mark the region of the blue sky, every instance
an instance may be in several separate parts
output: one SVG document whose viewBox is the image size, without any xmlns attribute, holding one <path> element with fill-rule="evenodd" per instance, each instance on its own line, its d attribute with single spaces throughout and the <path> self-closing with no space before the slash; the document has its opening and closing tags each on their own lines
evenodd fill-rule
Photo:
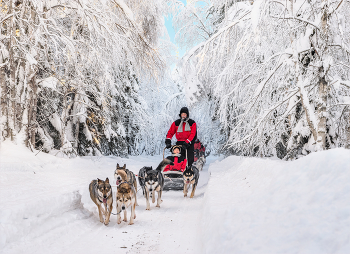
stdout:
<svg viewBox="0 0 350 254">
<path fill-rule="evenodd" d="M 181 58 L 184 54 L 186 51 L 184 49 L 180 49 L 180 47 L 176 44 L 174 39 L 175 37 L 175 32 L 172 23 L 172 16 L 167 17 L 169 18 L 165 17 L 164 16 L 165 24 L 165 25 L 167 29 L 168 33 L 170 37 L 171 42 L 172 42 L 176 45 L 178 49 L 177 52 L 174 52 L 173 55 L 177 55 Z M 179 0 L 182 2 L 186 5 L 187 0 Z"/>
</svg>

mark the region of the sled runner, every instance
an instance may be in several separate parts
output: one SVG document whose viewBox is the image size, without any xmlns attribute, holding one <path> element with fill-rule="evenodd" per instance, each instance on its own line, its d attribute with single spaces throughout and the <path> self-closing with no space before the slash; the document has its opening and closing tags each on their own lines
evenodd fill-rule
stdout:
<svg viewBox="0 0 350 254">
<path fill-rule="evenodd" d="M 184 184 L 183 177 L 183 173 L 182 171 L 174 170 L 170 170 L 168 171 L 164 171 L 162 172 L 164 179 L 164 185 L 163 189 L 164 191 L 171 190 L 183 190 Z M 165 157 L 164 155 L 166 148 L 164 148 L 163 153 L 163 161 Z M 187 158 L 187 151 L 186 153 L 186 160 Z"/>
</svg>

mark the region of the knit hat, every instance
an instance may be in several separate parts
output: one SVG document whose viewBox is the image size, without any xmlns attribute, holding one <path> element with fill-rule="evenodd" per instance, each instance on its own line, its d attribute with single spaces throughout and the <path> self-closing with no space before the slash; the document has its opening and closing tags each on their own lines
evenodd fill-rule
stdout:
<svg viewBox="0 0 350 254">
<path fill-rule="evenodd" d="M 182 107 L 180 111 L 179 117 L 180 115 L 180 118 L 182 113 L 186 113 L 188 118 L 189 116 L 189 111 L 187 107 Z"/>
<path fill-rule="evenodd" d="M 177 145 L 173 145 L 175 146 L 172 146 L 171 151 L 173 154 L 174 149 L 179 149 L 179 153 L 181 153 L 181 146 Z"/>
</svg>

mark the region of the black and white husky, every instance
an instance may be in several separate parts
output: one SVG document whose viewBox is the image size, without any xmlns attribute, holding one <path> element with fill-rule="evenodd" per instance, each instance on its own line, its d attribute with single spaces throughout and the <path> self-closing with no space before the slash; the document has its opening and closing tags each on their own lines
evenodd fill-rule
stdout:
<svg viewBox="0 0 350 254">
<path fill-rule="evenodd" d="M 162 202 L 161 198 L 164 184 L 164 178 L 162 174 L 162 172 L 167 165 L 174 165 L 172 164 L 174 163 L 167 159 L 164 159 L 158 166 L 154 171 L 151 167 L 144 167 L 140 169 L 138 176 L 140 186 L 142 187 L 143 193 L 146 199 L 146 210 L 150 210 L 150 206 L 149 197 L 151 197 L 153 204 L 155 201 L 155 192 L 158 192 L 157 204 L 156 207 L 160 207 L 160 205 Z"/>
<path fill-rule="evenodd" d="M 191 185 L 192 185 L 192 189 L 191 193 L 190 198 L 193 198 L 195 193 L 196 188 L 198 183 L 199 177 L 199 171 L 196 167 L 192 165 L 192 167 L 188 167 L 188 165 L 183 173 L 184 187 L 183 191 L 184 195 L 184 197 L 187 197 L 188 190 L 190 186 Z"/>
</svg>

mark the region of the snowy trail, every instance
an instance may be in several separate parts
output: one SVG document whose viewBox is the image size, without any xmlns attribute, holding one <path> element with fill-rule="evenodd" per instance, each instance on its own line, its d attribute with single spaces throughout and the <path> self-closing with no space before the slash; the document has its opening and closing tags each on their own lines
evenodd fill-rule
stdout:
<svg viewBox="0 0 350 254">
<path fill-rule="evenodd" d="M 139 205 L 136 209 L 136 215 L 135 224 L 130 226 L 125 222 L 117 224 L 117 216 L 112 215 L 109 225 L 105 226 L 99 222 L 97 209 L 89 197 L 88 185 L 92 179 L 109 177 L 114 186 L 113 174 L 116 163 L 122 164 L 126 163 L 128 168 L 137 174 L 139 169 L 144 166 L 155 166 L 161 161 L 161 156 L 137 157 L 126 159 L 112 157 L 65 160 L 42 154 L 33 160 L 32 154 L 22 151 L 27 156 L 20 161 L 6 161 L 6 156 L 2 156 L 2 171 L 11 172 L 0 179 L 1 183 L 12 181 L 19 183 L 6 197 L 6 206 L 0 211 L 0 216 L 2 224 L 1 233 L 5 233 L 6 239 L 0 236 L 3 249 L 0 248 L 0 253 L 94 253 L 101 250 L 122 253 L 199 253 L 199 246 L 201 242 L 198 236 L 201 209 L 208 180 L 208 166 L 211 161 L 210 156 L 201 174 L 195 197 L 192 199 L 183 197 L 182 191 L 168 191 L 163 193 L 161 208 L 157 208 L 151 202 L 151 210 L 146 212 L 146 202 L 140 189 L 137 195 Z M 113 213 L 117 212 L 113 203 Z M 128 221 L 130 217 L 130 209 L 128 209 Z M 10 226 L 7 221 L 13 221 Z M 30 164 L 25 162 L 31 160 Z"/>
<path fill-rule="evenodd" d="M 112 216 L 110 224 L 105 226 L 99 222 L 97 208 L 89 197 L 88 186 L 92 179 L 109 177 L 114 184 L 113 174 L 116 163 L 124 164 L 135 173 L 144 166 L 156 166 L 162 160 L 162 156 L 139 156 L 126 159 L 113 157 L 64 159 L 41 153 L 37 156 L 23 148 L 6 143 L 6 149 L 2 149 L 0 155 L 0 250 L 0 254 L 29 253 L 93 253 L 104 251 L 111 253 L 228 253 L 259 253 L 350 254 L 350 170 L 350 150 L 336 149 L 311 154 L 295 161 L 282 161 L 271 158 L 255 158 L 232 156 L 219 161 L 214 157 L 208 157 L 206 166 L 201 173 L 199 185 L 194 199 L 184 198 L 182 191 L 170 191 L 163 194 L 161 208 L 157 208 L 151 203 L 151 211 L 146 211 L 145 200 L 139 191 L 135 224 L 130 226 L 125 222 L 116 224 L 116 216 Z"/>
</svg>

